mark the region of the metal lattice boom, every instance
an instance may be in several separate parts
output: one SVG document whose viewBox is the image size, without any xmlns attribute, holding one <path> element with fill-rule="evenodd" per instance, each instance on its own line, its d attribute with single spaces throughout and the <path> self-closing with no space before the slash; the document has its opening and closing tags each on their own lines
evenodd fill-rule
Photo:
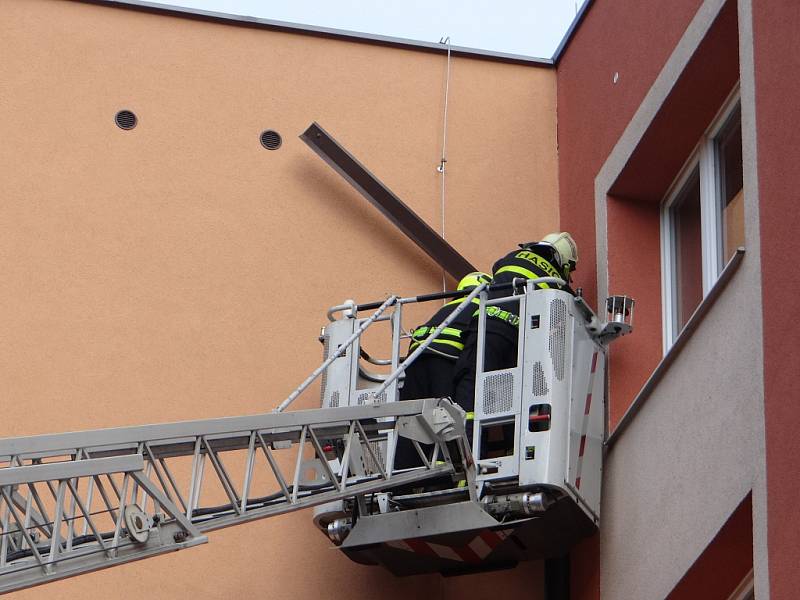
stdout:
<svg viewBox="0 0 800 600">
<path fill-rule="evenodd" d="M 404 402 L 237 417 L 5 439 L 0 439 L 0 593 L 18 589 L 204 543 L 208 531 L 431 478 L 464 470 L 472 480 L 471 465 L 463 430 L 463 413 L 446 400 L 416 400 Z M 418 430 L 427 431 L 435 449 L 419 468 L 398 471 L 393 468 L 396 441 L 402 427 L 412 422 Z M 385 459 L 374 451 L 375 442 L 388 442 Z"/>
</svg>

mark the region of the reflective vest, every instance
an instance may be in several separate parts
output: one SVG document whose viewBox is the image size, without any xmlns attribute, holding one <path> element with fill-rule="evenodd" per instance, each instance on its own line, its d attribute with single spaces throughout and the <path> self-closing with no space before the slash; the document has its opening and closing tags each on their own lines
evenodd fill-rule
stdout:
<svg viewBox="0 0 800 600">
<path fill-rule="evenodd" d="M 514 278 L 521 278 L 534 279 L 542 277 L 556 277 L 563 280 L 563 276 L 558 269 L 547 257 L 528 249 L 520 249 L 511 252 L 496 262 L 493 266 L 493 284 L 511 283 Z M 487 308 L 487 326 L 491 329 L 496 329 L 493 324 L 503 323 L 517 329 L 519 324 L 519 302 L 515 302 Z M 489 293 L 489 298 L 494 299 L 511 295 L 511 290 L 501 290 Z M 556 286 L 552 284 L 542 283 L 536 285 L 537 289 L 547 289 L 551 288 L 564 289 L 564 286 Z"/>
<path fill-rule="evenodd" d="M 563 275 L 558 269 L 548 258 L 531 250 L 521 249 L 510 253 L 496 262 L 493 267 L 494 284 L 509 283 L 515 278 L 522 278 L 533 279 L 543 277 L 555 277 L 563 279 Z M 561 286 L 555 286 L 545 283 L 537 284 L 537 289 L 557 287 L 561 290 Z M 500 292 L 501 295 L 507 295 L 509 292 Z"/>
<path fill-rule="evenodd" d="M 424 351 L 434 353 L 454 360 L 458 358 L 464 347 L 464 335 L 472 319 L 472 311 L 466 307 L 432 342 Z M 463 302 L 464 298 L 458 298 L 445 304 L 423 325 L 412 331 L 412 341 L 409 347 L 409 354 L 430 337 L 438 326 Z M 479 300 L 475 298 L 472 302 L 479 305 Z"/>
</svg>

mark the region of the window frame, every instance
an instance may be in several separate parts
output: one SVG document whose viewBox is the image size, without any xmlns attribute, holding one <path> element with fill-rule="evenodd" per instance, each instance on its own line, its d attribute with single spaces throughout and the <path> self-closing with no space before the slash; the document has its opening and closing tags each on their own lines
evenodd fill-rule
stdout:
<svg viewBox="0 0 800 600">
<path fill-rule="evenodd" d="M 704 299 L 722 273 L 724 253 L 724 236 L 722 187 L 717 139 L 729 124 L 736 111 L 740 109 L 740 90 L 737 84 L 692 152 L 668 190 L 660 209 L 661 279 L 662 289 L 662 329 L 663 352 L 665 356 L 682 329 L 678 319 L 677 276 L 677 244 L 673 209 L 677 201 L 682 196 L 696 169 L 699 175 L 702 270 L 702 294 Z"/>
</svg>

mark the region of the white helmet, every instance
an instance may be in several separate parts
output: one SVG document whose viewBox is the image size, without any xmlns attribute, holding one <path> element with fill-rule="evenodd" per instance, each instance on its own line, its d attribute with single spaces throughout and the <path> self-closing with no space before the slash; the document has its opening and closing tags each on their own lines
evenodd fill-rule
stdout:
<svg viewBox="0 0 800 600">
<path fill-rule="evenodd" d="M 576 269 L 578 258 L 577 246 L 571 235 L 567 232 L 546 234 L 539 244 L 545 244 L 553 247 L 561 261 L 561 266 L 566 277 Z"/>
</svg>

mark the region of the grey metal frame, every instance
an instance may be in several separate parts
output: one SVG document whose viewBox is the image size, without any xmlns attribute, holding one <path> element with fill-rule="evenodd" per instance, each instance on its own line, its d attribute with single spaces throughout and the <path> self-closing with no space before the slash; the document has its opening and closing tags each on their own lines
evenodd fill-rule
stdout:
<svg viewBox="0 0 800 600">
<path fill-rule="evenodd" d="M 305 143 L 379 210 L 396 226 L 456 280 L 476 269 L 471 263 L 434 230 L 384 184 L 318 124 L 314 122 L 299 136 Z"/>
<path fill-rule="evenodd" d="M 14 590 L 206 542 L 209 531 L 325 503 L 387 490 L 393 487 L 470 469 L 466 455 L 452 456 L 453 447 L 467 448 L 463 426 L 463 412 L 445 400 L 421 400 L 400 403 L 246 416 L 5 439 L 0 439 L 0 593 Z M 437 450 L 438 462 L 430 461 L 417 468 L 398 471 L 374 454 L 371 445 L 384 440 L 399 425 L 417 421 Z M 327 446 L 339 447 L 341 459 L 329 461 Z M 266 474 L 260 481 L 256 490 L 256 470 Z M 445 418 L 449 426 L 438 427 Z"/>
<path fill-rule="evenodd" d="M 22 588 L 206 542 L 208 531 L 323 504 L 338 512 L 344 500 L 360 507 L 362 516 L 370 514 L 365 495 L 390 492 L 392 488 L 443 476 L 465 481 L 470 501 L 477 505 L 492 474 L 478 473 L 465 432 L 465 412 L 445 398 L 396 402 L 400 376 L 448 324 L 480 296 L 478 356 L 482 358 L 487 306 L 519 301 L 524 324 L 535 301 L 529 295 L 539 283 L 563 284 L 559 279 L 518 280 L 526 294 L 488 301 L 486 284 L 477 287 L 413 354 L 401 362 L 402 307 L 423 297 L 388 297 L 369 318 L 358 319 L 351 303 L 331 309 L 352 311 L 330 325 L 337 328 L 335 350 L 273 413 L 59 434 L 0 439 L 0 593 Z M 377 388 L 357 389 L 361 336 L 377 321 L 389 321 L 392 328 L 391 359 L 381 361 L 393 370 Z M 571 481 L 548 478 L 523 481 L 520 465 L 524 454 L 519 442 L 523 414 L 520 383 L 514 382 L 515 408 L 507 416 L 515 420 L 514 456 L 509 456 L 506 476 L 516 477 L 518 485 L 565 489 L 597 521 L 593 501 L 569 486 Z M 280 413 L 322 374 L 334 373 L 347 397 L 342 407 Z M 577 298 L 574 325 L 592 349 L 602 347 L 615 336 L 605 336 L 596 316 Z M 393 464 L 398 437 L 410 438 L 423 463 L 416 468 L 397 470 Z M 521 334 L 517 369 L 531 370 Z M 558 436 L 576 446 L 579 427 L 573 424 Z M 545 459 L 555 464 L 570 460 L 564 449 Z M 581 391 L 601 395 L 602 386 L 583 386 Z M 475 420 L 475 448 L 479 448 L 480 417 Z M 482 361 L 477 370 L 479 390 L 484 376 Z M 573 297 L 565 292 L 549 290 L 566 301 Z M 420 444 L 433 446 L 429 455 Z M 571 405 L 581 400 L 572 394 Z"/>
</svg>

